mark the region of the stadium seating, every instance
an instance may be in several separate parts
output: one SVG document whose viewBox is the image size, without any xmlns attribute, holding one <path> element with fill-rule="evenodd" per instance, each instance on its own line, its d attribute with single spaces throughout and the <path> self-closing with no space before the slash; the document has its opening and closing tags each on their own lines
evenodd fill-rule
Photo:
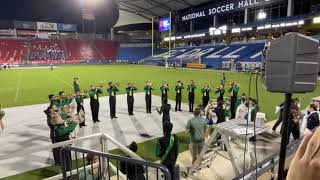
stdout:
<svg viewBox="0 0 320 180">
<path fill-rule="evenodd" d="M 61 45 L 61 41 L 51 40 L 32 40 L 31 43 L 30 49 L 29 60 L 65 60 L 66 58 L 65 53 L 62 47 L 64 47 Z"/>
<path fill-rule="evenodd" d="M 97 52 L 97 48 L 95 47 L 95 43 L 94 41 L 90 42 L 91 41 L 72 40 L 65 40 L 65 44 L 68 51 L 68 54 L 69 60 L 102 60 L 105 58 Z"/>
<path fill-rule="evenodd" d="M 0 64 L 21 64 L 24 59 L 25 59 L 27 47 L 27 42 L 23 40 L 0 40 Z"/>
<path fill-rule="evenodd" d="M 121 47 L 116 58 L 118 60 L 124 60 L 129 62 L 130 63 L 136 62 L 146 57 L 151 55 L 152 51 L 150 47 Z"/>
<path fill-rule="evenodd" d="M 118 42 L 111 41 L 107 41 L 99 40 L 95 42 L 95 45 L 98 51 L 100 51 L 102 55 L 103 55 L 106 60 L 113 60 L 115 59 L 117 55 L 119 50 L 119 46 L 120 46 Z"/>
<path fill-rule="evenodd" d="M 180 61 L 182 61 L 182 65 L 186 65 L 193 60 L 201 59 L 201 63 L 206 65 L 210 68 L 222 68 L 222 62 L 225 61 L 235 60 L 236 61 L 246 61 L 250 62 L 255 61 L 261 61 L 261 51 L 264 47 L 264 43 L 254 43 L 242 44 L 236 43 L 238 44 L 231 44 L 230 46 L 226 46 L 221 44 L 208 46 L 187 47 L 183 47 L 172 50 L 171 56 L 168 60 L 169 63 Z M 162 57 L 167 56 L 168 52 L 167 51 L 160 54 L 157 54 L 153 57 L 146 58 L 147 61 L 158 61 L 162 59 Z"/>
</svg>

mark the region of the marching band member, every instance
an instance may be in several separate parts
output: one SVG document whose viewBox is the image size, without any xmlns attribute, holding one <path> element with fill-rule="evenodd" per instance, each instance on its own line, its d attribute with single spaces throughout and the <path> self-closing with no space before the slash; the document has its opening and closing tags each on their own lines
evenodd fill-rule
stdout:
<svg viewBox="0 0 320 180">
<path fill-rule="evenodd" d="M 161 94 L 161 101 L 163 104 L 164 100 L 164 99 L 168 99 L 168 95 L 169 87 L 168 83 L 165 81 L 163 81 L 161 88 L 160 86 Z"/>
<path fill-rule="evenodd" d="M 151 113 L 151 109 L 152 97 L 152 91 L 154 87 L 152 83 L 147 81 L 146 84 L 146 86 L 144 88 L 145 92 L 145 96 L 146 108 L 147 113 Z"/>
<path fill-rule="evenodd" d="M 80 85 L 78 81 L 79 79 L 78 78 L 74 78 L 73 84 L 74 90 L 75 93 L 80 92 Z"/>
<path fill-rule="evenodd" d="M 78 114 L 82 111 L 84 116 L 85 112 L 85 110 L 83 104 L 84 99 L 89 97 L 88 96 L 86 93 L 82 93 L 79 91 L 78 91 L 75 98 L 77 105 L 77 114 Z M 87 125 L 85 123 L 85 118 L 84 121 L 81 123 L 79 125 L 80 128 Z"/>
<path fill-rule="evenodd" d="M 224 98 L 223 97 L 225 92 L 224 88 L 224 84 L 220 84 L 216 91 L 215 90 L 215 94 L 218 94 L 217 101 L 217 102 L 220 101 L 224 101 Z"/>
<path fill-rule="evenodd" d="M 210 91 L 211 91 L 210 87 L 208 83 L 206 83 L 202 89 L 202 96 L 203 94 L 202 99 L 202 107 L 205 108 L 207 107 L 205 106 L 207 106 L 210 99 Z"/>
<path fill-rule="evenodd" d="M 305 134 L 310 134 L 314 132 L 315 132 L 315 131 L 320 124 L 319 118 L 319 114 L 317 110 L 317 105 L 313 103 L 312 103 L 308 106 L 307 110 L 308 110 L 307 120 L 306 123 L 306 127 Z"/>
<path fill-rule="evenodd" d="M 189 112 L 193 112 L 194 107 L 195 91 L 196 87 L 193 80 L 191 80 L 189 84 L 187 89 L 189 93 L 188 94 L 189 108 Z"/>
<path fill-rule="evenodd" d="M 5 132 L 3 120 L 4 116 L 5 118 L 5 113 L 2 108 L 2 105 L 0 105 L 0 125 L 3 133 L 4 132 Z"/>
<path fill-rule="evenodd" d="M 50 114 L 52 118 L 52 121 L 55 127 L 54 130 L 54 143 L 57 143 L 65 141 L 70 140 L 70 133 L 74 131 L 77 125 L 77 124 L 76 120 L 80 117 L 78 116 L 73 116 L 68 119 L 69 125 L 67 126 L 65 122 L 59 114 L 54 109 Z M 57 164 L 55 165 L 60 165 L 61 163 L 60 155 L 61 147 L 56 147 L 58 148 L 53 149 L 53 153 L 58 155 L 55 163 Z M 67 154 L 66 160 L 67 166 L 66 164 L 67 169 L 65 170 L 69 171 L 70 169 L 71 158 L 71 154 L 69 154 L 68 156 Z"/>
<path fill-rule="evenodd" d="M 102 87 L 103 86 L 98 87 L 91 85 L 91 88 L 89 92 L 88 92 L 90 99 L 90 104 L 92 115 L 92 119 L 94 123 L 99 122 L 100 122 L 99 117 L 98 119 L 99 113 L 99 105 L 100 107 L 99 100 L 99 94 L 102 94 L 103 93 L 101 89 Z"/>
<path fill-rule="evenodd" d="M 168 99 L 164 99 L 162 105 L 160 109 L 157 108 L 158 113 L 161 114 L 162 114 L 162 121 L 163 123 L 167 121 L 171 122 L 170 121 L 170 114 L 171 106 L 172 105 L 168 104 Z"/>
<path fill-rule="evenodd" d="M 225 73 L 222 73 L 221 84 L 225 85 L 226 79 Z"/>
<path fill-rule="evenodd" d="M 230 101 L 231 101 L 230 103 L 231 119 L 234 119 L 236 114 L 236 108 L 238 93 L 240 89 L 240 88 L 236 81 L 234 81 L 229 85 L 231 86 L 229 90 L 227 91 L 231 93 Z"/>
<path fill-rule="evenodd" d="M 129 116 L 134 115 L 133 113 L 134 103 L 134 98 L 133 93 L 138 90 L 137 89 L 134 85 L 135 84 L 129 83 L 128 82 L 128 87 L 126 89 L 127 96 L 127 100 L 128 112 Z"/>
<path fill-rule="evenodd" d="M 109 84 L 109 88 L 107 90 L 109 94 L 109 101 L 110 111 L 110 115 L 111 119 L 117 118 L 116 115 L 116 93 L 119 91 L 118 86 L 119 88 L 119 83 L 115 84 L 114 84 L 111 82 L 107 83 Z"/>
<path fill-rule="evenodd" d="M 64 91 L 60 91 L 59 94 L 59 98 L 54 97 L 56 98 L 54 98 L 55 104 L 58 109 L 62 109 L 65 105 L 69 105 L 72 101 L 72 98 L 67 97 Z"/>
<path fill-rule="evenodd" d="M 257 101 L 255 99 L 251 98 L 249 98 L 248 103 L 248 110 L 249 108 L 248 113 L 247 119 L 249 122 L 253 122 L 256 121 L 256 116 L 257 114 L 260 110 L 259 106 L 257 105 Z M 254 137 L 252 137 L 248 140 L 252 141 L 255 141 L 256 139 L 255 135 Z"/>
<path fill-rule="evenodd" d="M 184 89 L 184 87 L 182 81 L 178 81 L 175 88 L 176 94 L 176 102 L 175 111 L 179 110 L 180 111 L 181 111 L 181 107 L 182 93 L 182 89 Z"/>
</svg>

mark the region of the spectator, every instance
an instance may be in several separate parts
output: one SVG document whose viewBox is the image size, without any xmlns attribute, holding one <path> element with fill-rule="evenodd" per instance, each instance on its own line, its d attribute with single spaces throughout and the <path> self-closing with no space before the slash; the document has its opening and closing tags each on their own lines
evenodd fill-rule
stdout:
<svg viewBox="0 0 320 180">
<path fill-rule="evenodd" d="M 315 132 L 316 129 L 319 125 L 319 114 L 317 110 L 318 110 L 316 104 L 312 103 L 311 103 L 308 108 L 308 112 L 307 121 L 306 129 L 305 133 L 308 134 L 313 133 L 311 132 Z"/>
<path fill-rule="evenodd" d="M 139 165 L 131 164 L 133 163 L 120 162 L 120 170 L 123 174 L 127 174 L 127 176 L 128 180 L 145 180 L 144 171 L 144 170 L 143 166 Z M 129 146 L 128 148 L 135 153 L 138 151 L 138 147 L 137 143 L 133 141 Z M 130 159 L 130 156 L 126 156 L 129 157 Z"/>
<path fill-rule="evenodd" d="M 91 154 L 88 154 L 86 158 L 87 160 L 87 164 L 85 165 L 89 166 L 93 165 L 93 168 L 86 168 L 86 171 L 81 171 L 79 175 L 79 180 L 96 180 L 101 179 L 100 177 L 101 171 L 99 174 L 99 165 L 100 167 L 99 160 L 99 156 Z"/>
<path fill-rule="evenodd" d="M 200 108 L 196 108 L 194 112 L 194 118 L 193 118 L 188 121 L 186 129 L 190 134 L 190 142 L 191 142 L 189 147 L 191 152 L 192 158 L 192 164 L 195 162 L 199 155 L 201 151 L 205 141 L 206 127 L 207 124 L 205 119 L 203 118 L 201 118 L 201 112 Z"/>
<path fill-rule="evenodd" d="M 171 122 L 167 121 L 165 121 L 163 125 L 163 134 L 164 136 L 159 139 L 156 146 L 156 156 L 161 158 L 161 164 L 162 164 L 167 167 L 171 175 L 171 179 L 173 180 L 175 179 L 174 168 L 178 155 L 178 153 L 179 141 L 177 136 L 171 134 L 173 126 Z M 178 173 L 177 176 L 179 176 Z"/>
</svg>

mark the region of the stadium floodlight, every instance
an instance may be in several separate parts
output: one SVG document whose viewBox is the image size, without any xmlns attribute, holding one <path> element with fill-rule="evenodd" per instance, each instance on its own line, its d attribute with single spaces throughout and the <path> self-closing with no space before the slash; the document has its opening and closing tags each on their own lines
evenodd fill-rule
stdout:
<svg viewBox="0 0 320 180">
<path fill-rule="evenodd" d="M 257 18 L 259 20 L 261 20 L 266 19 L 267 15 L 265 11 L 261 10 L 262 11 L 259 11 Z"/>
<path fill-rule="evenodd" d="M 320 23 L 320 16 L 313 18 L 313 24 L 317 24 Z"/>
<path fill-rule="evenodd" d="M 258 25 L 257 30 L 260 30 L 265 29 L 265 26 L 259 26 Z"/>
<path fill-rule="evenodd" d="M 298 21 L 298 25 L 304 25 L 305 22 L 303 20 L 299 20 L 301 21 Z"/>
</svg>

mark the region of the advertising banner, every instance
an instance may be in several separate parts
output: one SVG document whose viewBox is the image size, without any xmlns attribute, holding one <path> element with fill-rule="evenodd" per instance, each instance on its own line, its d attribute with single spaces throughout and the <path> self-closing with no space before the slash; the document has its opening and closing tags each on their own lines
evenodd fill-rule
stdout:
<svg viewBox="0 0 320 180">
<path fill-rule="evenodd" d="M 1 30 L 0 28 L 0 35 L 3 35 L 10 36 L 14 35 L 14 30 Z"/>
<path fill-rule="evenodd" d="M 43 22 L 37 22 L 37 29 L 40 30 L 56 31 L 58 30 L 57 23 Z"/>
<path fill-rule="evenodd" d="M 24 21 L 14 21 L 14 27 L 17 29 L 21 29 L 36 30 L 37 28 L 37 24 L 36 22 Z"/>
<path fill-rule="evenodd" d="M 58 23 L 58 30 L 62 32 L 76 32 L 77 30 L 77 26 L 74 24 L 66 24 Z"/>
<path fill-rule="evenodd" d="M 160 19 L 159 24 L 159 31 L 162 32 L 169 31 L 171 26 L 171 21 L 169 17 L 168 18 L 164 18 Z"/>
<path fill-rule="evenodd" d="M 183 22 L 197 19 L 209 16 L 213 16 L 215 15 L 222 14 L 230 12 L 254 7 L 263 5 L 283 1 L 281 0 L 272 0 L 274 1 L 266 0 L 228 0 L 230 1 L 225 1 L 220 3 L 216 3 L 202 7 L 196 8 L 193 10 L 182 13 L 175 18 L 179 21 Z"/>
<path fill-rule="evenodd" d="M 17 35 L 24 36 L 35 36 L 37 34 L 36 31 L 26 30 L 17 30 Z"/>
</svg>

